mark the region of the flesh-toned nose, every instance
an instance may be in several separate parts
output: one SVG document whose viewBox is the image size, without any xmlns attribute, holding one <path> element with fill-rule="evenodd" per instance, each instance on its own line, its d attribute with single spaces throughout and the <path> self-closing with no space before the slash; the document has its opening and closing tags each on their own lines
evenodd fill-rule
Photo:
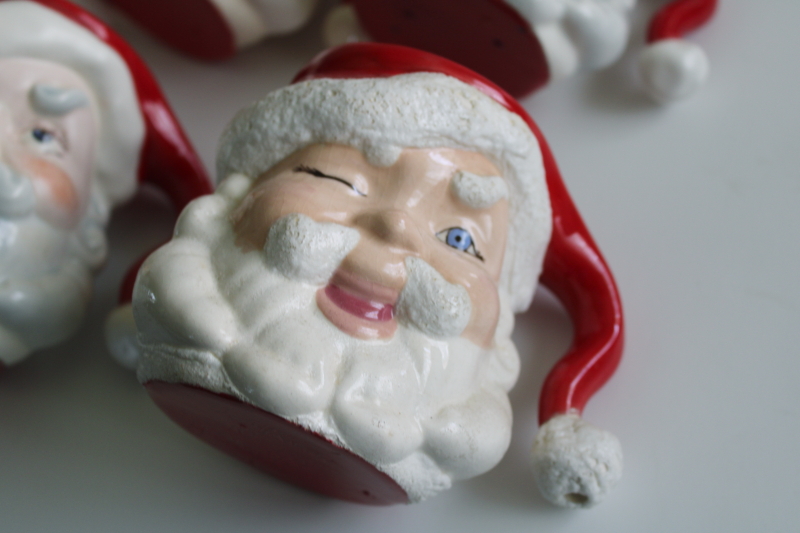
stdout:
<svg viewBox="0 0 800 533">
<path fill-rule="evenodd" d="M 355 225 L 388 244 L 402 247 L 412 251 L 418 251 L 421 246 L 423 237 L 420 229 L 417 224 L 406 211 L 395 209 L 367 212 L 357 217 Z"/>
</svg>

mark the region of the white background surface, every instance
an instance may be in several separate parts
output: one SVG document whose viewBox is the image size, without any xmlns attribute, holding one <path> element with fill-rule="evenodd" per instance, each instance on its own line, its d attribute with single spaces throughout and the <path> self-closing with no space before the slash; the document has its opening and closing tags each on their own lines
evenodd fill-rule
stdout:
<svg viewBox="0 0 800 533">
<path fill-rule="evenodd" d="M 273 480 L 195 440 L 161 414 L 134 379 L 106 356 L 101 320 L 113 306 L 122 272 L 141 252 L 169 236 L 173 215 L 158 197 L 146 193 L 116 212 L 110 227 L 111 259 L 98 279 L 89 319 L 78 336 L 59 348 L 43 351 L 0 377 L 0 532 L 14 532 L 412 531 L 661 532 L 793 532 L 800 528 L 800 406 L 800 125 L 799 3 L 794 0 L 723 0 L 716 20 L 691 38 L 708 50 L 713 71 L 708 85 L 692 99 L 667 109 L 656 108 L 635 92 L 628 60 L 604 74 L 565 81 L 523 101 L 549 140 L 575 200 L 614 271 L 624 299 L 627 322 L 627 347 L 619 372 L 589 404 L 584 417 L 620 437 L 626 458 L 624 480 L 605 502 L 592 510 L 564 511 L 541 500 L 524 464 L 534 433 L 537 395 L 544 374 L 570 342 L 569 320 L 547 297 L 537 299 L 532 311 L 518 319 L 516 334 L 523 357 L 522 377 L 512 394 L 516 420 L 512 448 L 497 469 L 420 505 L 372 508 L 325 499 Z M 97 0 L 82 0 L 128 38 L 152 67 L 205 162 L 212 169 L 217 137 L 237 108 L 282 85 L 320 49 L 317 24 L 297 35 L 263 44 L 225 64 L 208 66 L 188 60 L 162 47 Z M 644 1 L 639 18 L 661 2 Z"/>
</svg>

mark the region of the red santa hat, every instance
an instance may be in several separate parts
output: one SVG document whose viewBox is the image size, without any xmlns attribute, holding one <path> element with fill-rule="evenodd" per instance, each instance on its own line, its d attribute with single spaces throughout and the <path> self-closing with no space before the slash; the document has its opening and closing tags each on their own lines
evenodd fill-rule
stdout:
<svg viewBox="0 0 800 533">
<path fill-rule="evenodd" d="M 343 5 L 330 15 L 326 33 L 330 42 L 342 42 L 346 39 L 361 38 L 410 46 L 438 54 L 465 65 L 492 80 L 515 97 L 526 96 L 551 81 L 577 69 L 593 70 L 610 65 L 621 56 L 627 44 L 629 25 L 627 13 L 636 0 L 587 1 L 567 0 L 540 1 L 532 0 L 409 0 L 401 2 L 390 0 L 344 0 Z M 714 12 L 717 0 L 673 0 L 659 12 L 652 24 L 648 42 L 676 39 L 671 45 L 661 44 L 652 52 L 648 46 L 642 69 L 647 91 L 661 101 L 679 98 L 689 93 L 702 83 L 708 65 L 700 49 L 677 39 L 685 32 L 703 25 Z"/>
<path fill-rule="evenodd" d="M 588 506 L 598 502 L 621 475 L 621 453 L 616 438 L 581 421 L 580 414 L 588 400 L 610 377 L 619 363 L 624 339 L 621 302 L 612 275 L 565 188 L 554 159 L 541 132 L 519 103 L 491 81 L 456 63 L 422 51 L 394 45 L 363 43 L 346 45 L 323 53 L 295 77 L 294 84 L 275 92 L 238 114 L 221 139 L 218 161 L 219 179 L 237 172 L 254 178 L 288 155 L 308 144 L 331 142 L 355 146 L 373 160 L 396 157 L 396 150 L 405 147 L 453 147 L 481 152 L 499 166 L 508 182 L 511 224 L 501 284 L 517 313 L 529 306 L 540 270 L 542 282 L 561 300 L 574 322 L 575 338 L 572 346 L 550 373 L 541 392 L 539 410 L 540 432 L 533 453 L 534 472 L 547 499 L 564 506 Z"/>
<path fill-rule="evenodd" d="M 211 192 L 212 188 L 203 166 L 165 99 L 154 77 L 140 58 L 122 38 L 85 10 L 65 0 L 0 0 L 0 57 L 25 57 L 55 62 L 76 71 L 91 87 L 100 127 L 95 163 L 95 178 L 93 186 L 110 207 L 132 197 L 138 182 L 152 183 L 165 191 L 178 209 L 199 195 Z"/>
</svg>

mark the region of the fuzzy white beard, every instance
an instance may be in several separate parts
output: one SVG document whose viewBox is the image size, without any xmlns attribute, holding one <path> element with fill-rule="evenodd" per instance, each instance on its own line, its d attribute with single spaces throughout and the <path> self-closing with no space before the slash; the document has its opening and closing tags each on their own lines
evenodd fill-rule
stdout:
<svg viewBox="0 0 800 533">
<path fill-rule="evenodd" d="M 92 271 L 105 259 L 106 243 L 102 222 L 88 214 L 76 229 L 69 230 L 54 227 L 38 216 L 34 210 L 36 202 L 30 180 L 0 162 L 0 362 L 11 364 L 19 361 L 34 349 L 52 345 L 66 338 L 79 326 L 89 300 Z"/>
<path fill-rule="evenodd" d="M 144 354 L 138 373 L 142 382 L 157 379 L 198 385 L 220 392 L 229 393 L 323 435 L 359 455 L 393 477 L 416 501 L 448 487 L 452 479 L 471 477 L 492 468 L 504 454 L 510 438 L 511 412 L 506 393 L 518 375 L 518 356 L 510 339 L 513 317 L 506 297 L 494 349 L 485 349 L 451 333 L 462 331 L 469 317 L 469 305 L 458 304 L 460 287 L 434 278 L 433 283 L 445 282 L 443 312 L 436 324 L 445 334 L 435 338 L 404 317 L 418 314 L 416 297 L 404 288 L 400 300 L 406 310 L 398 315 L 398 329 L 390 340 L 365 340 L 354 338 L 332 325 L 316 306 L 316 291 L 324 285 L 359 238 L 356 230 L 333 224 L 319 224 L 304 216 L 290 215 L 274 224 L 265 251 L 242 252 L 236 245 L 228 215 L 247 188 L 236 176 L 228 180 L 215 195 L 193 202 L 181 216 L 174 240 L 151 257 L 143 267 L 134 292 L 134 313 Z M 414 266 L 423 280 L 408 284 L 423 292 L 419 285 L 430 282 L 430 266 Z M 291 258 L 293 248 L 301 255 L 315 255 L 317 268 Z"/>
</svg>

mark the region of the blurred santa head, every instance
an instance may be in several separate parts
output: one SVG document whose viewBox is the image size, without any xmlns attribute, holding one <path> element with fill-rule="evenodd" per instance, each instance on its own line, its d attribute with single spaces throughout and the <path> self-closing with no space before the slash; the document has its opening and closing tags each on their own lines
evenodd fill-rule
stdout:
<svg viewBox="0 0 800 533">
<path fill-rule="evenodd" d="M 146 173 L 146 144 L 159 144 L 141 105 L 148 91 L 142 92 L 141 85 L 156 85 L 142 64 L 116 35 L 82 9 L 61 0 L 0 1 L 0 363 L 9 365 L 25 357 L 30 351 L 57 343 L 70 335 L 80 323 L 90 296 L 91 274 L 104 262 L 107 248 L 104 230 L 112 207 L 133 195 L 139 177 Z M 166 126 L 176 132 L 173 137 L 187 144 L 164 102 Z M 202 170 L 190 147 L 183 157 L 190 159 L 200 181 L 204 180 Z"/>
</svg>

